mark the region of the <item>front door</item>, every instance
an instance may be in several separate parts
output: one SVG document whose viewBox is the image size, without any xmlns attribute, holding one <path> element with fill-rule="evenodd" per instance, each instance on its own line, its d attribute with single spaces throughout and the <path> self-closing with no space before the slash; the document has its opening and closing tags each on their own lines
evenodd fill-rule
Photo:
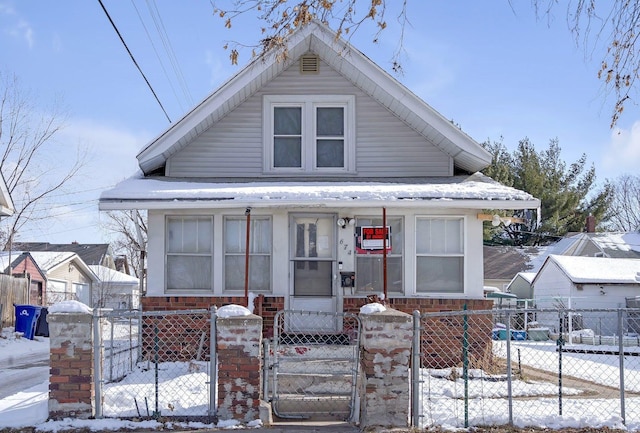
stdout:
<svg viewBox="0 0 640 433">
<path fill-rule="evenodd" d="M 336 251 L 335 214 L 297 214 L 291 216 L 290 233 L 291 244 L 290 253 L 290 271 L 291 291 L 290 306 L 291 310 L 316 311 L 335 313 L 337 308 L 336 292 L 334 285 Z M 329 324 L 319 326 L 316 324 L 312 327 L 321 329 L 309 329 L 309 331 L 333 331 L 336 325 L 332 320 Z"/>
</svg>

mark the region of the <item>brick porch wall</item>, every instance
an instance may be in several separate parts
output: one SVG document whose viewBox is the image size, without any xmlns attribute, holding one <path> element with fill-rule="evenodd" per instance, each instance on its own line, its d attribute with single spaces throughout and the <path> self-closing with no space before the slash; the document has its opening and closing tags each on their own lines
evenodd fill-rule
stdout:
<svg viewBox="0 0 640 433">
<path fill-rule="evenodd" d="M 141 298 L 141 307 L 143 311 L 164 311 L 194 309 L 208 309 L 212 306 L 220 307 L 232 304 L 245 306 L 245 298 L 241 296 L 206 297 L 184 296 L 148 297 L 146 296 Z M 284 297 L 280 296 L 269 296 L 260 294 L 255 298 L 253 313 L 263 318 L 263 338 L 269 338 L 273 336 L 274 318 L 277 312 L 284 309 Z"/>
<path fill-rule="evenodd" d="M 459 317 L 442 320 L 431 320 L 422 335 L 422 366 L 432 368 L 441 368 L 459 365 L 461 361 L 461 348 L 463 336 L 463 329 Z M 419 313 L 435 312 L 462 311 L 465 304 L 468 310 L 491 310 L 494 301 L 485 299 L 407 298 L 389 298 L 386 303 L 387 307 L 409 314 L 418 309 Z M 208 309 L 213 305 L 219 307 L 230 304 L 245 305 L 244 297 L 233 296 L 219 297 L 173 296 L 169 297 L 142 297 L 142 311 L 159 311 L 193 309 Z M 482 360 L 489 354 L 488 347 L 493 325 L 491 315 L 473 317 L 468 328 L 468 340 L 472 343 L 469 349 L 470 356 L 476 360 Z M 277 312 L 284 309 L 285 299 L 281 296 L 259 295 L 254 301 L 254 314 L 263 317 L 263 338 L 273 337 L 274 318 Z M 364 297 L 344 297 L 344 311 L 358 314 L 361 307 L 371 301 Z"/>
</svg>

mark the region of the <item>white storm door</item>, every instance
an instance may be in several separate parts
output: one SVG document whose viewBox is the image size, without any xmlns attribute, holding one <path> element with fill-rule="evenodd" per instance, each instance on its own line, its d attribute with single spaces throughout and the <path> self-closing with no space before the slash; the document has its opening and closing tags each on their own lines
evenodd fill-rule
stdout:
<svg viewBox="0 0 640 433">
<path fill-rule="evenodd" d="M 306 214 L 291 216 L 290 232 L 291 246 L 290 261 L 292 293 L 290 309 L 309 311 L 336 312 L 337 305 L 334 284 L 336 248 L 335 235 L 335 216 L 331 214 Z M 335 328 L 332 323 L 331 328 Z"/>
</svg>

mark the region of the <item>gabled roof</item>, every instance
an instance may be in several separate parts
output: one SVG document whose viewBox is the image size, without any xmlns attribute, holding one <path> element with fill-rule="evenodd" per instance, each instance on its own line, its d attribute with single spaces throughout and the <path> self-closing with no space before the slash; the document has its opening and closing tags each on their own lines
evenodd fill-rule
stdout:
<svg viewBox="0 0 640 433">
<path fill-rule="evenodd" d="M 99 280 L 95 274 L 83 260 L 76 253 L 70 252 L 33 251 L 29 252 L 38 266 L 47 276 L 61 266 L 66 265 L 72 261 L 82 272 L 94 282 Z M 16 254 L 21 254 L 21 252 L 17 252 Z"/>
<path fill-rule="evenodd" d="M 537 274 L 533 281 L 533 285 L 543 272 L 545 268 L 554 264 L 574 283 L 591 284 L 634 284 L 640 286 L 640 259 L 618 259 L 598 257 L 568 256 L 550 255 L 546 260 L 544 264 Z"/>
<path fill-rule="evenodd" d="M 38 264 L 29 252 L 4 251 L 0 251 L 0 268 L 3 273 L 9 273 L 11 267 L 12 273 L 15 272 L 17 267 L 25 260 L 31 259 L 33 263 L 43 279 L 46 278 L 46 272 L 41 269 Z M 9 264 L 9 260 L 12 262 Z M 21 271 L 19 270 L 17 272 Z"/>
<path fill-rule="evenodd" d="M 14 242 L 11 248 L 15 250 L 28 251 L 69 252 L 78 254 L 87 265 L 102 265 L 106 256 L 111 255 L 109 244 L 81 244 L 76 242 L 68 244 L 51 244 L 47 242 Z"/>
<path fill-rule="evenodd" d="M 593 233 L 582 233 L 572 236 L 576 243 L 576 247 L 574 255 L 587 255 L 582 253 L 587 250 L 588 243 L 592 243 L 592 250 L 599 251 L 604 257 L 617 258 L 640 258 L 640 232 L 595 232 Z"/>
<path fill-rule="evenodd" d="M 472 173 L 481 170 L 491 163 L 491 155 L 475 141 L 359 51 L 340 38 L 326 26 L 315 21 L 299 29 L 288 39 L 288 60 L 278 61 L 274 52 L 257 58 L 147 145 L 137 156 L 139 166 L 144 173 L 148 174 L 163 166 L 169 157 L 184 147 L 200 134 L 237 107 L 285 70 L 306 53 L 313 52 L 352 83 L 377 101 L 444 152 L 453 158 L 455 166 Z"/>
<path fill-rule="evenodd" d="M 104 266 L 98 265 L 92 265 L 88 267 L 96 274 L 101 282 L 106 283 L 112 283 L 120 285 L 128 285 L 135 286 L 139 285 L 139 279 L 135 277 L 129 275 L 109 268 Z"/>
</svg>

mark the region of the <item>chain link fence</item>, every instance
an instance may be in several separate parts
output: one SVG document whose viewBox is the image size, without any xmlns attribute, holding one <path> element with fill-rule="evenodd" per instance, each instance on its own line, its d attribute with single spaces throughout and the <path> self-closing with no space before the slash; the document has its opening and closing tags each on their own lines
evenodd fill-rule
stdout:
<svg viewBox="0 0 640 433">
<path fill-rule="evenodd" d="M 103 312 L 95 319 L 99 322 L 96 355 L 96 369 L 101 375 L 97 378 L 96 411 L 97 416 L 120 418 L 151 418 L 170 417 L 189 420 L 208 419 L 213 412 L 211 406 L 211 378 L 216 376 L 211 370 L 211 313 L 207 310 L 182 310 L 159 312 L 119 311 Z"/>
<path fill-rule="evenodd" d="M 613 423 L 638 425 L 640 421 L 640 336 L 638 332 L 640 310 L 630 309 L 604 310 L 568 310 L 505 309 L 503 310 L 467 311 L 415 314 L 419 319 L 419 347 L 413 347 L 420 356 L 414 356 L 413 381 L 413 425 L 419 427 L 444 426 L 461 428 L 491 425 L 512 425 L 523 427 L 554 424 L 559 420 L 576 419 L 595 427 Z"/>
</svg>

